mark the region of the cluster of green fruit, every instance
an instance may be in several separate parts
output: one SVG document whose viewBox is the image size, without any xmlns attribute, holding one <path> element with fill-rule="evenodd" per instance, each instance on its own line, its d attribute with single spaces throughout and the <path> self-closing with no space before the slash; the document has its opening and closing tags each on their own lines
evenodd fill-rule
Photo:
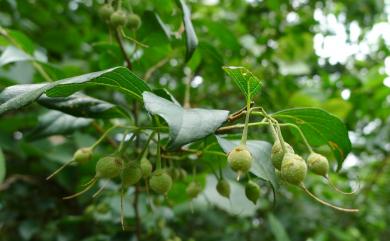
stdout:
<svg viewBox="0 0 390 241">
<path fill-rule="evenodd" d="M 116 10 L 114 8 L 111 4 L 103 4 L 105 5 L 101 6 L 98 12 L 100 17 L 108 23 L 113 27 L 116 28 L 120 27 L 127 26 L 132 30 L 137 30 L 141 25 L 141 19 L 137 14 L 125 11 L 120 9 Z"/>
<path fill-rule="evenodd" d="M 242 175 L 247 173 L 250 169 L 252 165 L 253 159 L 253 158 L 249 150 L 245 144 L 241 144 L 233 149 L 228 155 L 228 162 L 230 166 L 233 171 L 237 172 L 238 176 L 238 180 L 241 175 Z M 256 204 L 258 200 L 260 197 L 260 186 L 255 182 L 249 179 L 245 186 L 245 194 L 248 199 L 249 200 L 255 204 Z"/>
<path fill-rule="evenodd" d="M 322 176 L 327 178 L 329 169 L 329 163 L 326 157 L 320 154 L 313 152 L 311 152 L 307 159 L 307 165 L 303 158 L 295 153 L 293 148 L 286 142 L 284 142 L 284 149 L 282 146 L 280 141 L 277 141 L 272 145 L 271 156 L 272 163 L 276 170 L 277 175 L 279 175 L 282 180 L 294 185 L 300 185 L 304 180 L 306 176 L 308 169 L 315 174 Z"/>
<path fill-rule="evenodd" d="M 126 188 L 139 182 L 142 178 L 149 179 L 150 188 L 158 194 L 166 194 L 170 189 L 172 185 L 172 179 L 167 170 L 163 169 L 158 169 L 154 171 L 151 163 L 148 159 L 144 157 L 139 161 L 130 161 L 126 162 L 119 154 L 115 154 L 106 156 L 99 159 L 96 164 L 94 177 L 83 191 L 64 198 L 66 199 L 73 198 L 89 190 L 98 179 L 110 179 L 120 177 L 121 181 L 122 187 Z M 91 159 L 93 152 L 93 148 L 87 147 L 89 148 L 81 148 L 75 152 L 71 161 L 66 163 L 47 178 L 48 180 L 64 168 L 64 167 L 72 162 L 75 162 L 79 164 L 83 164 L 87 162 Z"/>
</svg>

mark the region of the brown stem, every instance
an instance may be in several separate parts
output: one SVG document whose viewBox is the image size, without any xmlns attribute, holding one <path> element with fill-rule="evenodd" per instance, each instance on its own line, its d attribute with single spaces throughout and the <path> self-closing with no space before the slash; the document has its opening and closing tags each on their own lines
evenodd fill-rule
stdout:
<svg viewBox="0 0 390 241">
<path fill-rule="evenodd" d="M 120 48 L 127 65 L 127 68 L 131 70 L 132 69 L 132 65 L 131 61 L 126 52 L 124 48 L 124 47 L 121 36 L 118 30 L 117 29 L 114 31 L 114 35 L 118 44 Z"/>
<path fill-rule="evenodd" d="M 136 236 L 138 241 L 142 240 L 141 239 L 141 227 L 139 211 L 138 207 L 139 191 L 140 193 L 139 186 L 140 185 L 136 185 L 135 190 L 135 192 L 133 206 L 135 214 L 136 228 Z"/>
</svg>

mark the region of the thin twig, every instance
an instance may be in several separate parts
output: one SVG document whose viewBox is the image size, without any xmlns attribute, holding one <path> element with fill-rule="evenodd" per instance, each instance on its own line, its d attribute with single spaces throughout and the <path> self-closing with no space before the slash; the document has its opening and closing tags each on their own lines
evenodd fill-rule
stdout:
<svg viewBox="0 0 390 241">
<path fill-rule="evenodd" d="M 141 225 L 139 212 L 138 203 L 140 189 L 139 191 L 139 187 L 138 183 L 135 187 L 135 191 L 134 198 L 133 206 L 135 214 L 136 228 L 136 236 L 138 241 L 142 240 L 141 239 Z"/>
<path fill-rule="evenodd" d="M 131 61 L 126 52 L 123 44 L 121 36 L 118 30 L 117 29 L 114 31 L 114 35 L 117 42 L 120 48 L 127 65 L 127 68 L 132 69 L 132 65 Z"/>
<path fill-rule="evenodd" d="M 146 81 L 153 75 L 153 73 L 161 67 L 163 66 L 169 61 L 170 57 L 171 56 L 169 56 L 165 58 L 160 61 L 148 69 L 145 74 L 143 78 L 145 82 Z"/>
</svg>

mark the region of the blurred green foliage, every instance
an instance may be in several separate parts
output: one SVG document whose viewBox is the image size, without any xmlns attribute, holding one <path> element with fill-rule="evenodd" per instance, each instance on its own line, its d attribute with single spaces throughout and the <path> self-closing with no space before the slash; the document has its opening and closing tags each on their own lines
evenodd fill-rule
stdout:
<svg viewBox="0 0 390 241">
<path fill-rule="evenodd" d="M 378 0 L 336 1 L 286 0 L 253 0 L 185 1 L 191 9 L 192 19 L 199 44 L 188 63 L 186 63 L 186 46 L 182 23 L 182 11 L 174 0 L 123 0 L 124 8 L 131 9 L 142 18 L 141 28 L 134 34 L 126 28 L 125 33 L 150 47 L 134 49 L 134 44 L 126 41 L 125 50 L 131 57 L 134 72 L 156 88 L 166 88 L 182 103 L 185 95 L 185 81 L 191 73 L 195 76 L 191 83 L 191 106 L 235 110 L 243 106 L 244 100 L 232 81 L 226 77 L 222 69 L 224 65 L 245 66 L 263 81 L 263 86 L 260 94 L 253 99 L 272 113 L 288 107 L 321 107 L 345 121 L 354 147 L 340 172 L 330 174 L 333 181 L 345 191 L 360 187 L 359 193 L 346 197 L 331 189 L 322 178 L 308 176 L 306 185 L 315 193 L 336 204 L 358 207 L 361 211 L 356 214 L 341 213 L 315 203 L 296 187 L 284 186 L 276 193 L 275 200 L 270 186 L 262 182 L 262 198 L 256 207 L 238 198 L 233 203 L 243 205 L 244 210 L 229 206 L 229 202 L 216 194 L 214 188 L 216 181 L 205 171 L 196 176 L 205 188 L 204 195 L 194 201 L 194 213 L 184 192 L 188 180 L 175 182 L 167 201 L 160 197 L 154 198 L 154 211 L 149 206 L 150 198 L 144 194 L 138 196 L 143 240 L 200 240 L 239 240 L 386 241 L 390 234 L 390 190 L 388 186 L 390 179 L 390 92 L 389 81 L 390 37 L 380 26 L 389 28 L 390 2 Z M 120 202 L 116 182 L 109 182 L 105 192 L 94 200 L 87 195 L 65 202 L 60 198 L 71 192 L 94 175 L 94 162 L 79 168 L 72 166 L 66 169 L 53 181 L 48 182 L 43 179 L 59 165 L 70 159 L 75 149 L 92 144 L 99 136 L 91 125 L 83 125 L 71 135 L 58 135 L 47 138 L 26 139 L 43 114 L 50 115 L 36 103 L 26 108 L 2 115 L 0 121 L 0 168 L 3 164 L 2 151 L 6 162 L 6 176 L 0 187 L 0 240 L 134 240 L 135 214 L 132 208 L 134 188 L 129 189 L 126 195 L 126 219 L 131 230 L 123 232 L 120 225 Z M 22 50 L 39 62 L 52 79 L 60 79 L 122 65 L 124 61 L 121 51 L 107 25 L 97 14 L 102 1 L 0 0 L 0 25 L 11 30 L 10 34 L 22 44 Z M 29 59 L 0 66 L 0 89 L 16 84 L 40 83 L 45 80 L 34 68 Z M 86 90 L 87 94 L 129 107 L 129 98 L 108 89 L 94 88 Z M 286 139 L 299 151 L 304 149 L 302 141 L 291 132 L 285 131 Z M 271 141 L 271 136 L 264 130 L 249 132 L 250 138 Z M 101 156 L 114 150 L 108 144 L 97 149 L 94 161 Z M 336 169 L 337 163 L 326 148 L 321 147 L 316 150 L 330 156 L 332 169 Z M 6 41 L 0 37 L 0 50 L 3 55 L 7 47 Z M 209 166 L 206 154 L 199 162 L 202 167 Z M 191 172 L 190 164 L 182 162 L 181 167 Z M 24 57 L 14 51 L 11 56 Z M 141 114 L 140 119 L 147 119 L 146 114 Z M 0 170 L 0 182 L 3 175 Z"/>
</svg>

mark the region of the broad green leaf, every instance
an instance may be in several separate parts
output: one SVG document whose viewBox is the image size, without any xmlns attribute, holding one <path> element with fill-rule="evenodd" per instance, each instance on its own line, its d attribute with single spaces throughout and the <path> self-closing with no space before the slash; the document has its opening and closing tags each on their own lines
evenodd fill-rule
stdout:
<svg viewBox="0 0 390 241">
<path fill-rule="evenodd" d="M 272 233 L 273 233 L 276 241 L 290 241 L 290 240 L 286 231 L 281 222 L 271 213 L 269 213 L 268 216 L 269 225 Z"/>
<path fill-rule="evenodd" d="M 4 155 L 1 148 L 0 149 L 0 183 L 2 183 L 5 177 L 6 171 L 6 165 Z"/>
<path fill-rule="evenodd" d="M 142 92 L 150 89 L 143 80 L 139 78 L 126 68 L 122 67 L 117 67 L 111 69 L 87 74 L 75 77 L 65 79 L 50 83 L 35 85 L 23 85 L 11 86 L 5 89 L 0 95 L 0 100 L 3 102 L 0 106 L 0 114 L 10 110 L 18 109 L 38 99 L 41 95 L 45 93 L 50 97 L 66 97 L 84 88 L 92 86 L 98 86 L 107 87 L 118 90 L 130 96 L 139 100 L 142 100 Z M 11 94 L 16 91 L 20 94 L 17 95 Z"/>
<path fill-rule="evenodd" d="M 61 97 L 68 96 L 84 88 L 92 86 L 96 86 L 109 87 L 120 91 L 130 96 L 139 100 L 142 100 L 142 93 L 145 91 L 149 91 L 150 89 L 146 83 L 128 69 L 124 67 L 116 67 L 111 69 L 87 74 L 58 81 L 53 87 L 49 89 L 46 93 L 49 97 Z"/>
<path fill-rule="evenodd" d="M 0 67 L 7 64 L 15 62 L 26 61 L 33 60 L 33 57 L 23 51 L 19 49 L 14 46 L 8 46 L 2 53 L 0 57 Z"/>
<path fill-rule="evenodd" d="M 38 103 L 50 109 L 54 109 L 77 117 L 98 118 L 110 118 L 129 117 L 128 113 L 118 106 L 112 104 L 101 100 L 84 95 L 80 94 L 75 94 L 71 96 L 67 97 L 57 97 L 51 98 L 43 94 L 37 100 Z M 32 91 L 40 88 L 46 84 L 27 84 L 25 85 L 16 85 L 6 89 L 1 93 L 0 98 L 0 103 L 4 102 L 9 99 L 13 98 L 25 92 Z"/>
<path fill-rule="evenodd" d="M 340 98 L 332 98 L 321 104 L 321 108 L 336 116 L 342 120 L 345 120 L 349 113 L 352 109 L 353 107 L 351 103 Z"/>
<path fill-rule="evenodd" d="M 7 30 L 3 29 L 15 42 L 16 40 L 17 45 L 21 47 L 24 52 L 32 56 L 36 48 L 35 44 L 32 41 L 32 40 L 23 33 L 15 30 Z M 13 44 L 8 41 L 6 41 L 8 45 L 9 44 Z"/>
<path fill-rule="evenodd" d="M 340 169 L 344 160 L 350 151 L 351 149 L 351 143 L 348 136 L 348 132 L 342 121 L 335 116 L 319 108 L 295 108 L 281 111 L 274 113 L 272 116 L 287 123 L 291 123 L 297 125 L 302 131 L 309 143 L 313 146 L 328 145 L 331 149 L 338 162 L 338 170 Z"/>
<path fill-rule="evenodd" d="M 183 20 L 185 29 L 186 37 L 186 60 L 188 61 L 191 57 L 195 50 L 198 44 L 198 40 L 191 19 L 191 12 L 189 8 L 184 1 L 185 0 L 179 0 L 180 6 L 183 12 Z"/>
<path fill-rule="evenodd" d="M 193 109 L 184 109 L 179 105 L 158 96 L 150 92 L 144 92 L 143 97 L 145 108 L 152 114 L 156 114 L 160 116 L 168 123 L 170 130 L 169 132 L 170 140 L 168 147 L 173 149 L 185 144 L 198 140 L 211 134 L 226 121 L 229 112 L 224 110 L 212 110 L 195 108 Z"/>
<path fill-rule="evenodd" d="M 263 141 L 255 140 L 250 140 L 246 142 L 249 150 L 253 157 L 254 161 L 250 170 L 251 173 L 260 178 L 266 181 L 270 182 L 274 190 L 278 189 L 278 184 L 274 169 L 271 160 L 271 144 L 267 142 Z M 221 146 L 225 153 L 229 153 L 234 148 L 240 144 L 240 140 L 228 140 L 221 137 L 217 135 L 218 144 Z"/>
<path fill-rule="evenodd" d="M 225 66 L 227 67 L 223 67 L 223 68 L 227 74 L 231 77 L 245 96 L 247 100 L 251 100 L 254 96 L 259 90 L 261 86 L 261 81 L 255 76 L 247 69 L 245 67 Z"/>
<path fill-rule="evenodd" d="M 11 86 L 7 88 L 1 93 L 0 94 L 0 99 L 4 101 L 0 106 L 0 114 L 2 114 L 7 111 L 12 110 L 18 109 L 34 101 L 38 98 L 48 89 L 52 87 L 54 83 L 49 83 L 47 84 L 40 84 L 36 86 L 37 87 L 32 89 L 28 88 L 27 87 L 27 91 L 23 90 L 26 85 L 21 85 Z M 15 88 L 21 93 L 17 95 L 10 98 L 6 98 L 8 97 L 10 92 L 13 92 Z"/>
<path fill-rule="evenodd" d="M 77 117 L 96 118 L 113 118 L 130 117 L 126 111 L 120 107 L 112 104 L 108 102 L 80 94 L 75 94 L 68 97 L 60 97 L 50 98 L 45 96 L 41 96 L 38 100 L 38 103 L 50 109 L 54 109 Z"/>
<path fill-rule="evenodd" d="M 57 111 L 50 111 L 45 114 L 40 116 L 38 122 L 38 126 L 26 135 L 26 138 L 31 139 L 36 139 L 58 134 L 67 134 L 72 132 L 75 130 L 88 126 L 94 119 L 91 119 L 76 117 Z"/>
</svg>

